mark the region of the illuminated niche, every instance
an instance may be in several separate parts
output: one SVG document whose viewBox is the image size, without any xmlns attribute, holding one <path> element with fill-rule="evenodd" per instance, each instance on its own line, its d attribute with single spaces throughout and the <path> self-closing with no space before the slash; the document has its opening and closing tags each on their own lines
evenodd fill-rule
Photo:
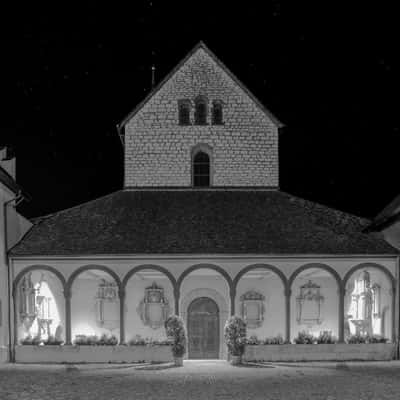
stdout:
<svg viewBox="0 0 400 400">
<path fill-rule="evenodd" d="M 19 315 L 21 322 L 27 331 L 31 327 L 37 315 L 36 302 L 36 291 L 33 284 L 32 280 L 31 273 L 27 273 L 22 279 L 19 285 Z"/>
<path fill-rule="evenodd" d="M 49 337 L 51 334 L 51 326 L 54 320 L 56 304 L 53 305 L 53 298 L 48 294 L 51 294 L 47 283 L 43 274 L 42 274 L 38 283 L 33 284 L 31 273 L 27 273 L 22 279 L 19 289 L 20 302 L 19 303 L 19 309 L 20 319 L 25 329 L 39 338 Z"/>
<path fill-rule="evenodd" d="M 297 320 L 298 324 L 302 325 L 306 325 L 310 327 L 321 324 L 323 320 L 322 315 L 322 305 L 324 301 L 324 296 L 321 295 L 320 291 L 321 287 L 315 283 L 310 280 L 305 284 L 300 287 L 300 294 L 296 297 L 297 315 Z"/>
<path fill-rule="evenodd" d="M 381 312 L 381 287 L 377 284 L 371 285 L 370 275 L 368 271 L 362 271 L 355 280 L 354 289 L 351 295 L 351 302 L 347 318 L 355 325 L 356 334 L 365 335 L 372 335 L 373 327 L 372 329 L 373 319 L 380 318 Z"/>
<path fill-rule="evenodd" d="M 96 317 L 97 325 L 110 331 L 113 331 L 119 327 L 119 310 L 118 287 L 115 282 L 109 282 L 102 278 L 98 287 L 96 297 Z"/>
<path fill-rule="evenodd" d="M 258 292 L 253 290 L 249 290 L 240 297 L 241 305 L 241 311 L 242 317 L 246 323 L 248 328 L 257 328 L 262 326 L 264 320 L 265 306 L 264 307 L 265 296 Z"/>
<path fill-rule="evenodd" d="M 164 294 L 164 289 L 153 282 L 153 284 L 145 289 L 145 294 L 137 309 L 137 311 L 144 325 L 156 329 L 162 327 L 170 312 L 170 308 L 167 300 Z"/>
</svg>

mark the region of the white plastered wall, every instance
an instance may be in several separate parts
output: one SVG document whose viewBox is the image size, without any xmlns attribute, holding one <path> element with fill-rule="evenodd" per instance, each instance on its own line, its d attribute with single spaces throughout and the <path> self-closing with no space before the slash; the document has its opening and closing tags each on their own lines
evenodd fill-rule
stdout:
<svg viewBox="0 0 400 400">
<path fill-rule="evenodd" d="M 307 331 L 315 336 L 319 336 L 320 332 L 329 331 L 338 339 L 339 306 L 338 287 L 336 281 L 333 277 L 309 277 L 299 274 L 292 285 L 291 308 L 291 342 L 296 337 L 300 331 Z M 309 325 L 297 321 L 297 314 L 298 306 L 296 298 L 300 295 L 300 287 L 308 282 L 310 280 L 320 287 L 320 293 L 323 297 L 323 300 L 321 304 L 321 323 L 316 323 Z"/>
<path fill-rule="evenodd" d="M 162 340 L 166 339 L 165 330 L 164 326 L 154 328 L 147 326 L 142 322 L 138 308 L 139 304 L 143 300 L 145 293 L 145 289 L 150 286 L 155 282 L 157 286 L 163 288 L 165 298 L 168 302 L 169 310 L 170 315 L 174 313 L 174 304 L 173 287 L 167 276 L 154 278 L 146 278 L 146 274 L 141 273 L 135 274 L 130 278 L 126 287 L 125 308 L 125 336 L 126 342 L 138 335 L 142 337 L 157 340 Z"/>
<path fill-rule="evenodd" d="M 119 340 L 119 298 L 115 304 L 116 320 L 115 329 L 107 329 L 99 325 L 97 321 L 97 308 L 96 298 L 100 279 L 92 278 L 85 278 L 78 276 L 73 283 L 71 293 L 71 337 L 72 341 L 75 339 L 76 335 L 94 335 L 101 336 L 102 334 L 111 335 L 109 334 L 115 335 Z M 112 281 L 111 276 L 108 280 Z"/>
<path fill-rule="evenodd" d="M 247 328 L 247 336 L 256 335 L 258 339 L 264 340 L 263 339 L 277 336 L 279 333 L 284 339 L 285 335 L 285 306 L 284 287 L 280 278 L 274 274 L 263 279 L 246 277 L 246 273 L 238 282 L 235 305 L 236 314 L 242 316 L 242 302 L 240 301 L 240 297 L 249 290 L 254 290 L 265 296 L 265 300 L 264 304 L 265 308 L 264 319 L 263 324 L 257 328 Z"/>
</svg>

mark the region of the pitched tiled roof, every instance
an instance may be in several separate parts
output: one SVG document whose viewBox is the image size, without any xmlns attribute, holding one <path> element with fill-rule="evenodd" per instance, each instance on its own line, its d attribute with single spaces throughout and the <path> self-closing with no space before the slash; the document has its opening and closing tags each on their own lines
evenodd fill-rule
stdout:
<svg viewBox="0 0 400 400">
<path fill-rule="evenodd" d="M 398 254 L 396 250 L 384 241 L 380 234 L 361 232 L 369 221 L 275 190 L 123 190 L 78 206 L 39 219 L 20 243 L 13 248 L 10 256 L 41 255 L 141 254 L 286 254 Z"/>
</svg>

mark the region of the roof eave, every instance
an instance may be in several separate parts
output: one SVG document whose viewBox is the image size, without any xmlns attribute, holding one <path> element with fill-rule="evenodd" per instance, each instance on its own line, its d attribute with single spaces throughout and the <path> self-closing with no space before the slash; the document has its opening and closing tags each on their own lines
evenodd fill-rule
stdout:
<svg viewBox="0 0 400 400">
<path fill-rule="evenodd" d="M 25 200 L 29 201 L 31 200 L 31 196 L 18 184 L 16 182 L 12 176 L 3 168 L 0 165 L 0 182 L 2 183 L 10 190 L 16 195 L 21 195 Z"/>
</svg>

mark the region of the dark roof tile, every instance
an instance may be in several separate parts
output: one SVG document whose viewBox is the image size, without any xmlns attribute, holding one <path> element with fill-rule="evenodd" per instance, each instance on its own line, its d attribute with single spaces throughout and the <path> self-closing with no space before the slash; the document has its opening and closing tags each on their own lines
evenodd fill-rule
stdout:
<svg viewBox="0 0 400 400">
<path fill-rule="evenodd" d="M 384 241 L 381 235 L 364 233 L 363 229 L 370 221 L 274 190 L 212 190 L 123 190 L 64 211 L 37 219 L 35 224 L 22 241 L 13 248 L 10 256 L 43 255 L 135 254 L 286 254 L 398 254 L 396 250 Z"/>
</svg>

